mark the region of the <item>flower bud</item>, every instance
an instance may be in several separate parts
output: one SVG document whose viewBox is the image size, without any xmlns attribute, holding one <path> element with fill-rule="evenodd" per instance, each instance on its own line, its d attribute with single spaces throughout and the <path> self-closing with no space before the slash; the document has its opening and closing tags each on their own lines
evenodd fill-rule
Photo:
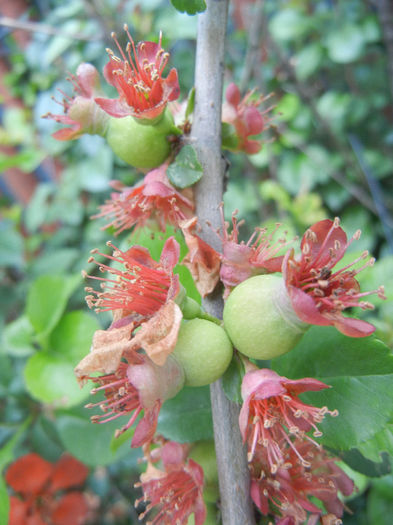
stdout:
<svg viewBox="0 0 393 525">
<path fill-rule="evenodd" d="M 151 169 L 157 167 L 163 163 L 170 154 L 170 144 L 166 137 L 173 132 L 174 127 L 172 114 L 167 110 L 158 124 L 150 125 L 141 124 L 130 116 L 119 118 L 110 117 L 108 132 L 106 137 L 109 145 L 116 154 L 125 162 L 139 169 Z"/>
<path fill-rule="evenodd" d="M 289 351 L 294 347 L 309 325 L 300 321 L 294 311 L 282 278 L 275 275 L 258 275 L 250 278 L 238 285 L 229 296 L 224 308 L 223 316 L 225 329 L 235 347 L 242 353 L 251 358 L 267 360 L 283 354 Z"/>
<path fill-rule="evenodd" d="M 192 386 L 201 386 L 209 384 L 218 379 L 226 370 L 231 360 L 233 351 L 231 343 L 226 333 L 221 327 L 214 323 L 203 319 L 195 319 L 183 323 L 180 329 L 176 346 L 172 354 L 173 357 L 180 363 L 184 370 L 186 379 L 185 385 Z"/>
</svg>

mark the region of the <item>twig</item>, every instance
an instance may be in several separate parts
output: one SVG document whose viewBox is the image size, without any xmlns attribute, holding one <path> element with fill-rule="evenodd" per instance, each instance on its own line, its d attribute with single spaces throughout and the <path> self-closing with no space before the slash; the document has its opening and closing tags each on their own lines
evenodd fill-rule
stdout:
<svg viewBox="0 0 393 525">
<path fill-rule="evenodd" d="M 196 90 L 194 118 L 192 132 L 199 158 L 204 168 L 204 175 L 196 188 L 196 209 L 202 223 L 202 237 L 217 249 L 221 248 L 218 238 L 205 224 L 206 219 L 216 228 L 220 223 L 219 206 L 223 193 L 224 163 L 221 154 L 221 114 L 224 53 L 228 0 L 206 0 L 207 10 L 199 16 L 198 25 L 195 83 Z M 224 525 L 255 525 L 249 489 L 249 474 L 245 454 L 238 423 L 239 407 L 227 399 L 221 387 L 222 382 L 218 381 L 211 385 L 211 397 L 215 440 L 221 499 L 222 519 Z M 204 299 L 204 308 L 213 315 L 222 319 L 223 302 L 220 294 L 218 292 Z"/>
<path fill-rule="evenodd" d="M 52 35 L 61 36 L 66 38 L 79 40 L 86 41 L 96 41 L 101 39 L 102 35 L 98 34 L 91 36 L 86 36 L 79 33 L 69 33 L 57 28 L 44 24 L 36 22 L 28 21 L 17 20 L 9 17 L 0 17 L 0 26 L 8 27 L 14 29 L 22 30 L 32 32 L 37 32 Z"/>
<path fill-rule="evenodd" d="M 240 91 L 243 92 L 247 89 L 249 82 L 253 75 L 256 63 L 259 65 L 258 54 L 260 51 L 262 28 L 264 15 L 263 10 L 265 0 L 256 0 L 252 10 L 252 15 L 250 23 L 248 43 L 241 79 L 240 84 Z"/>
</svg>

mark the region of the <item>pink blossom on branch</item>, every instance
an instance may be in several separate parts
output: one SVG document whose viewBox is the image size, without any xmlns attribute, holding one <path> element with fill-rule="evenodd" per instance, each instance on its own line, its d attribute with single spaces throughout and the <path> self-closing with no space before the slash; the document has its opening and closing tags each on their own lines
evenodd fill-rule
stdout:
<svg viewBox="0 0 393 525">
<path fill-rule="evenodd" d="M 153 525 L 187 525 L 190 516 L 194 514 L 195 525 L 203 525 L 206 517 L 206 509 L 203 498 L 204 473 L 200 465 L 191 459 L 187 457 L 187 446 L 169 440 L 159 448 L 147 454 L 148 465 L 147 470 L 141 477 L 141 482 L 134 486 L 142 488 L 144 494 L 143 501 L 149 502 L 144 513 L 138 517 L 142 520 L 148 512 L 156 511 L 149 523 Z M 160 460 L 163 468 L 158 468 L 154 465 Z M 136 500 L 136 506 L 143 500 Z"/>
<path fill-rule="evenodd" d="M 116 235 L 133 227 L 140 228 L 153 221 L 156 222 L 161 231 L 165 231 L 167 223 L 179 228 L 180 222 L 192 216 L 194 208 L 191 190 L 180 192 L 171 185 L 166 174 L 168 164 L 166 163 L 148 173 L 141 184 L 130 188 L 124 187 L 116 181 L 112 182 L 112 187 L 119 193 L 112 193 L 110 200 L 100 207 L 101 211 L 91 218 L 107 217 L 110 221 L 104 228 L 115 227 Z"/>
<path fill-rule="evenodd" d="M 169 357 L 163 366 L 155 365 L 144 353 L 130 352 L 124 352 L 115 372 L 96 377 L 88 376 L 88 373 L 97 371 L 89 361 L 81 362 L 78 366 L 79 370 L 83 372 L 83 382 L 88 379 L 100 385 L 91 390 L 93 394 L 103 391 L 106 400 L 95 403 L 89 403 L 85 408 L 92 408 L 99 407 L 104 413 L 100 415 L 95 415 L 90 418 L 93 423 L 105 423 L 116 419 L 122 416 L 130 416 L 128 422 L 120 429 L 116 431 L 115 438 L 129 429 L 136 421 L 143 410 L 143 416 L 138 422 L 132 440 L 131 447 L 138 447 L 151 441 L 156 429 L 159 412 L 163 402 L 173 397 L 180 391 L 184 384 L 184 372 L 175 360 Z"/>
<path fill-rule="evenodd" d="M 166 107 L 167 103 L 178 98 L 180 91 L 176 69 L 172 68 L 167 77 L 163 78 L 163 71 L 169 59 L 169 55 L 161 46 L 161 33 L 158 43 L 143 41 L 138 43 L 136 47 L 126 25 L 123 26 L 129 40 L 124 52 L 117 39 L 115 33 L 111 33 L 120 53 L 120 57 L 116 56 L 112 50 L 107 50 L 110 59 L 104 69 L 104 75 L 109 84 L 115 87 L 119 95 L 119 99 L 96 98 L 96 103 L 111 116 L 119 118 L 130 116 L 139 119 L 154 121 L 162 114 Z"/>
<path fill-rule="evenodd" d="M 261 95 L 256 99 L 252 99 L 254 92 L 252 91 L 248 92 L 245 97 L 241 98 L 240 89 L 232 82 L 228 87 L 225 94 L 226 100 L 223 105 L 222 114 L 222 121 L 233 126 L 236 132 L 237 144 L 233 149 L 235 151 L 243 151 L 248 154 L 254 154 L 259 152 L 262 146 L 262 141 L 257 139 L 251 139 L 249 138 L 260 134 L 265 130 L 269 121 L 266 117 L 267 113 L 273 108 L 270 107 L 265 110 L 259 110 L 261 103 L 269 98 Z"/>
<path fill-rule="evenodd" d="M 102 263 L 91 257 L 88 262 L 95 262 L 102 273 L 108 272 L 108 277 L 88 276 L 84 271 L 84 276 L 100 282 L 100 290 L 89 287 L 85 288 L 88 293 L 86 300 L 89 307 L 98 311 L 113 311 L 114 321 L 109 329 L 107 338 L 111 339 L 111 332 L 129 326 L 125 334 L 119 333 L 119 341 L 115 332 L 113 341 L 100 341 L 98 347 L 103 346 L 102 351 L 112 351 L 112 359 L 118 359 L 128 342 L 130 347 L 142 347 L 156 365 L 163 365 L 167 357 L 174 349 L 182 317 L 181 311 L 175 300 L 180 291 L 179 277 L 172 272 L 179 259 L 179 246 L 175 238 L 171 237 L 165 242 L 159 262 L 152 259 L 147 249 L 140 246 L 133 246 L 124 253 L 109 242 L 107 243 L 113 250 L 113 255 L 105 255 L 93 249 L 93 253 L 105 257 L 118 265 L 115 267 Z M 85 358 L 97 360 L 94 353 Z M 131 335 L 137 327 L 141 327 L 137 334 Z M 78 377 L 82 377 L 77 368 L 76 372 Z M 108 343 L 113 346 L 106 348 Z"/>
<path fill-rule="evenodd" d="M 360 292 L 359 284 L 355 277 L 360 271 L 374 263 L 375 259 L 371 258 L 359 269 L 352 268 L 356 263 L 368 257 L 368 252 L 364 252 L 361 256 L 351 263 L 338 270 L 333 271 L 334 266 L 341 260 L 350 244 L 360 237 L 360 230 L 348 241 L 345 233 L 339 225 L 339 218 L 332 221 L 328 219 L 318 222 L 309 228 L 304 235 L 301 242 L 301 258 L 296 258 L 292 249 L 287 253 L 283 262 L 283 275 L 288 293 L 294 310 L 298 317 L 304 322 L 311 324 L 327 326 L 332 325 L 346 335 L 353 337 L 360 337 L 367 336 L 374 332 L 375 327 L 366 321 L 344 317 L 342 311 L 351 307 L 359 307 L 363 309 L 374 309 L 373 305 L 363 299 L 367 296 L 376 293 L 381 298 L 385 299 L 383 286 L 372 292 Z"/>
<path fill-rule="evenodd" d="M 54 138 L 62 141 L 75 139 L 86 133 L 104 135 L 106 131 L 109 116 L 95 103 L 94 98 L 101 93 L 99 74 L 93 65 L 87 63 L 83 63 L 78 66 L 76 76 L 71 74 L 68 79 L 72 84 L 74 89 L 75 95 L 72 97 L 62 93 L 64 97 L 60 104 L 63 109 L 64 115 L 55 115 L 51 113 L 44 115 L 44 118 L 48 118 L 65 125 L 69 127 L 58 130 L 53 135 Z"/>
<path fill-rule="evenodd" d="M 248 458 L 250 463 L 261 448 L 266 456 L 266 462 L 270 472 L 275 473 L 285 462 L 281 444 L 285 442 L 297 454 L 298 460 L 306 466 L 308 462 L 291 442 L 294 437 L 309 440 L 317 449 L 319 445 L 306 434 L 312 430 L 315 437 L 322 435 L 315 424 L 322 421 L 326 414 L 337 415 L 337 411 L 331 412 L 326 407 L 318 408 L 304 403 L 298 398 L 299 394 L 308 391 L 317 391 L 330 387 L 316 379 L 308 378 L 292 380 L 280 376 L 274 371 L 267 369 L 257 369 L 248 371 L 243 378 L 241 391 L 243 402 L 239 417 L 239 424 L 244 443 L 247 442 Z"/>
<path fill-rule="evenodd" d="M 343 515 L 344 505 L 338 495 L 339 491 L 345 496 L 352 494 L 354 487 L 353 482 L 335 462 L 336 458 L 330 457 L 322 447 L 316 450 L 311 442 L 303 439 L 296 439 L 291 447 L 283 440 L 281 444 L 281 452 L 285 462 L 274 474 L 269 471 L 267 458 L 264 450 L 260 449 L 251 466 L 251 495 L 254 502 L 264 515 L 272 513 L 276 516 L 276 524 L 283 525 L 314 525 L 320 522 L 324 524 L 337 525 L 343 522 L 339 518 Z M 324 514 L 322 510 L 311 501 L 309 497 L 319 499 L 323 504 L 328 514 Z M 301 454 L 305 461 L 299 461 L 297 452 Z"/>
</svg>

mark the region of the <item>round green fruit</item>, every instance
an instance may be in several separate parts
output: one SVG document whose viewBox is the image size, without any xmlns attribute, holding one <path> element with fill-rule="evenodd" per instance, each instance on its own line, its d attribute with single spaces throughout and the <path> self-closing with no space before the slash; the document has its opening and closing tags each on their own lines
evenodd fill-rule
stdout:
<svg viewBox="0 0 393 525">
<path fill-rule="evenodd" d="M 232 357 L 233 350 L 232 345 L 225 331 L 218 325 L 209 321 L 201 319 L 194 319 L 183 323 L 180 329 L 176 346 L 172 354 L 175 359 L 181 364 L 184 370 L 186 379 L 185 385 L 192 386 L 201 386 L 209 384 L 220 378 L 229 365 Z"/>
<path fill-rule="evenodd" d="M 159 166 L 166 160 L 170 153 L 171 149 L 167 136 L 174 130 L 173 117 L 169 111 L 165 111 L 164 115 L 157 125 L 152 125 L 140 124 L 132 116 L 121 118 L 110 118 L 108 130 L 106 138 L 111 149 L 125 162 L 139 169 L 152 169 Z"/>
<path fill-rule="evenodd" d="M 225 305 L 223 315 L 225 329 L 235 347 L 243 354 L 252 358 L 266 360 L 279 356 L 289 351 L 294 347 L 309 325 L 301 322 L 294 312 L 282 278 L 275 275 L 259 275 L 248 279 L 236 287 L 231 293 Z"/>
</svg>

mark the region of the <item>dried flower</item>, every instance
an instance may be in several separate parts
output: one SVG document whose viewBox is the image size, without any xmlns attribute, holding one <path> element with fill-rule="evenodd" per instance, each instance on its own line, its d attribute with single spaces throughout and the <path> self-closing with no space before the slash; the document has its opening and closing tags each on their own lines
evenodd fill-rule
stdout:
<svg viewBox="0 0 393 525">
<path fill-rule="evenodd" d="M 98 105 L 110 115 L 119 118 L 129 116 L 154 122 L 161 116 L 166 107 L 167 103 L 177 99 L 180 93 L 176 68 L 171 69 L 166 79 L 161 76 L 169 58 L 169 54 L 161 46 L 161 33 L 158 43 L 145 41 L 139 42 L 136 48 L 133 40 L 128 30 L 128 25 L 123 26 L 129 40 L 124 53 L 114 32 L 111 36 L 115 41 L 121 57 L 116 56 L 112 50 L 107 49 L 110 60 L 104 68 L 104 75 L 109 84 L 117 88 L 119 99 L 95 98 Z"/>
<path fill-rule="evenodd" d="M 299 259 L 295 258 L 293 251 L 287 253 L 283 262 L 283 274 L 288 292 L 293 308 L 299 319 L 309 324 L 322 325 L 333 325 L 344 334 L 353 337 L 361 337 L 370 335 L 376 328 L 366 321 L 344 317 L 342 311 L 348 308 L 357 306 L 363 309 L 374 309 L 373 305 L 363 299 L 366 296 L 377 293 L 380 298 L 385 298 L 383 286 L 375 291 L 361 293 L 359 285 L 355 277 L 360 271 L 374 263 L 375 259 L 371 258 L 359 269 L 352 268 L 356 263 L 368 257 L 368 251 L 364 253 L 350 264 L 338 270 L 333 271 L 334 266 L 342 259 L 349 245 L 360 237 L 360 230 L 348 241 L 345 233 L 339 225 L 339 218 L 332 221 L 328 219 L 318 222 L 309 228 L 304 235 L 301 242 L 301 255 Z"/>
<path fill-rule="evenodd" d="M 17 459 L 8 469 L 5 477 L 8 484 L 17 494 L 10 497 L 10 512 L 9 523 L 13 525 L 84 525 L 88 518 L 89 509 L 87 501 L 83 493 L 70 489 L 83 484 L 88 474 L 88 468 L 70 455 L 64 455 L 54 464 L 50 463 L 35 453 L 31 453 Z"/>
<path fill-rule="evenodd" d="M 63 97 L 63 101 L 58 103 L 63 107 L 64 115 L 45 114 L 44 118 L 52 119 L 59 123 L 70 126 L 56 131 L 53 135 L 54 138 L 61 141 L 76 139 L 85 133 L 92 134 L 104 135 L 106 131 L 109 117 L 95 102 L 93 98 L 101 93 L 100 84 L 99 73 L 93 65 L 86 63 L 81 63 L 77 69 L 76 76 L 71 74 L 68 80 L 72 83 L 75 94 L 73 97 L 69 96 L 62 92 Z"/>
</svg>

